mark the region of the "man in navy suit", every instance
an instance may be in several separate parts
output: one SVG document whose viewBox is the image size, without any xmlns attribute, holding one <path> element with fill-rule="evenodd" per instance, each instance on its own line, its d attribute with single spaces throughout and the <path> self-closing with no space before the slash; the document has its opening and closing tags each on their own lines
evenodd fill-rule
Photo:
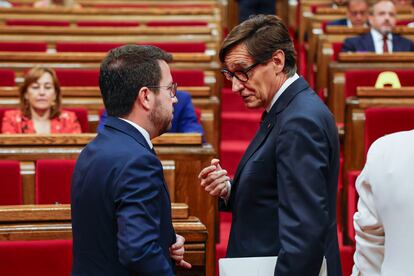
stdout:
<svg viewBox="0 0 414 276">
<path fill-rule="evenodd" d="M 365 0 L 349 0 L 347 4 L 347 18 L 344 18 L 332 21 L 327 23 L 327 26 L 339 26 L 358 27 L 362 27 L 367 25 L 368 13 L 368 2 Z"/>
<path fill-rule="evenodd" d="M 392 33 L 393 28 L 396 26 L 396 9 L 394 3 L 390 0 L 381 0 L 373 5 L 370 10 L 369 21 L 371 28 L 369 33 L 359 36 L 345 39 L 342 49 L 343 52 L 374 52 L 378 54 L 397 52 L 401 52 L 414 51 L 414 45 L 412 41 Z"/>
<path fill-rule="evenodd" d="M 172 59 L 170 55 L 153 46 L 128 45 L 111 50 L 101 65 L 99 82 L 104 103 L 109 116 L 102 131 L 82 151 L 77 161 L 72 180 L 72 195 L 73 265 L 72 275 L 174 275 L 175 266 L 192 267 L 183 259 L 184 251 L 184 237 L 175 234 L 171 219 L 171 204 L 163 174 L 162 166 L 153 149 L 151 139 L 167 131 L 171 126 L 173 105 L 176 101 L 175 94 L 176 86 L 173 82 L 168 64 Z"/>
<path fill-rule="evenodd" d="M 333 116 L 305 80 L 297 75 L 295 51 L 286 27 L 277 16 L 258 15 L 240 24 L 233 29 L 223 43 L 219 56 L 225 67 L 222 72 L 226 78 L 232 82 L 232 90 L 241 96 L 248 109 L 262 108 L 266 111 L 260 127 L 241 160 L 233 180 L 229 181 L 226 170 L 222 169 L 217 159 L 213 159 L 210 166 L 203 169 L 199 175 L 202 187 L 213 196 L 219 196 L 222 210 L 232 211 L 233 217 L 227 252 L 227 257 L 245 257 L 278 256 L 278 260 L 274 271 L 276 276 L 318 276 L 324 256 L 327 261 L 328 276 L 341 275 L 341 268 L 337 236 L 336 211 L 336 199 L 339 163 L 339 142 L 337 130 Z"/>
<path fill-rule="evenodd" d="M 194 107 L 192 103 L 191 95 L 187 92 L 183 91 L 177 91 L 176 96 L 177 102 L 174 106 L 172 126 L 169 132 L 176 133 L 199 133 L 204 134 L 203 129 L 197 118 Z M 104 111 L 100 119 L 97 131 L 100 132 L 104 128 L 104 124 L 107 118 L 107 113 L 108 112 Z"/>
</svg>

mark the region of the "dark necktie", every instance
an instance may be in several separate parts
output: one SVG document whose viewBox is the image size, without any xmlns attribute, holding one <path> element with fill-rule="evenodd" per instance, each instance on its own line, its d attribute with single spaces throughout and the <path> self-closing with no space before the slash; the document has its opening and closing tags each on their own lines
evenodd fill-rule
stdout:
<svg viewBox="0 0 414 276">
<path fill-rule="evenodd" d="M 387 35 L 383 35 L 383 53 L 387 53 L 389 52 L 388 48 L 388 44 L 387 43 L 388 37 Z"/>
</svg>

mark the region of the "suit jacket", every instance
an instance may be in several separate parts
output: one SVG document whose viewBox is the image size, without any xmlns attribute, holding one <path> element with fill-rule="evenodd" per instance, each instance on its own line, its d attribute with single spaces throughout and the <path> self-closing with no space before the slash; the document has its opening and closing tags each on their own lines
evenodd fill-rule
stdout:
<svg viewBox="0 0 414 276">
<path fill-rule="evenodd" d="M 189 93 L 182 91 L 177 91 L 177 94 L 176 94 L 178 101 L 174 106 L 172 125 L 172 127 L 168 132 L 175 133 L 188 133 L 192 132 L 204 134 L 203 129 L 197 117 L 191 100 L 191 96 Z M 107 114 L 105 110 L 100 119 L 98 127 L 98 133 L 102 130 L 107 117 Z"/>
<path fill-rule="evenodd" d="M 345 39 L 342 48 L 341 52 L 375 52 L 374 42 L 372 37 L 371 32 L 366 33 L 366 34 L 358 36 Z M 414 46 L 413 42 L 405 38 L 395 34 L 392 35 L 393 39 L 393 52 L 403 52 L 414 51 Z"/>
<path fill-rule="evenodd" d="M 347 18 L 341 18 L 343 19 L 339 19 L 332 21 L 328 22 L 327 25 L 328 26 L 347 26 Z"/>
<path fill-rule="evenodd" d="M 174 275 L 174 266 L 169 253 L 169 248 L 175 241 L 175 234 L 171 219 L 171 205 L 163 174 L 162 165 L 150 148 L 142 134 L 134 127 L 128 123 L 115 117 L 108 117 L 105 127 L 97 137 L 84 148 L 77 161 L 72 180 L 72 198 L 73 262 L 73 275 Z"/>
<path fill-rule="evenodd" d="M 278 262 L 275 269 L 275 275 L 281 276 L 285 275 L 310 276 L 319 274 L 323 256 L 327 258 L 328 276 L 341 275 L 341 269 L 337 237 L 336 214 L 336 198 L 339 162 L 339 146 L 337 129 L 332 115 L 303 78 L 299 78 L 288 87 L 272 107 L 246 151 L 240 162 L 233 181 L 230 197 L 227 203 L 221 202 L 223 208 L 232 211 L 233 219 L 226 257 L 278 256 Z"/>
<path fill-rule="evenodd" d="M 356 182 L 356 188 L 360 197 L 358 203 L 358 210 L 354 217 L 354 225 L 356 233 L 356 249 L 354 257 L 355 264 L 352 275 L 385 275 L 400 276 L 413 274 L 413 257 L 414 239 L 412 234 L 414 230 L 414 188 L 413 184 L 414 174 L 412 163 L 414 159 L 414 130 L 401 132 L 385 136 L 373 143 L 368 153 L 366 163 L 362 172 Z"/>
</svg>

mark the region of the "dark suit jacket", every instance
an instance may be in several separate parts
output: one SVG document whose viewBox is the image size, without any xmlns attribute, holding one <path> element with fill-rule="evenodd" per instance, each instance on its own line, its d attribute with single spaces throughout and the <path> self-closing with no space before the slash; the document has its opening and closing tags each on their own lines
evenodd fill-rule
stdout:
<svg viewBox="0 0 414 276">
<path fill-rule="evenodd" d="M 303 78 L 299 78 L 287 88 L 274 105 L 264 120 L 241 160 L 232 183 L 231 193 L 227 205 L 222 201 L 222 207 L 232 211 L 233 219 L 226 257 L 279 256 L 275 271 L 278 276 L 290 275 L 305 276 L 318 275 L 323 257 L 327 257 L 328 275 L 332 276 L 341 275 L 341 269 L 337 237 L 336 212 L 336 198 L 339 163 L 339 146 L 337 129 L 332 115 Z"/>
<path fill-rule="evenodd" d="M 375 48 L 371 32 L 358 36 L 345 39 L 342 48 L 341 52 L 375 52 Z M 414 46 L 413 42 L 407 39 L 393 33 L 393 52 L 403 52 L 414 51 Z"/>
<path fill-rule="evenodd" d="M 197 118 L 194 107 L 192 103 L 191 96 L 189 93 L 182 91 L 177 91 L 177 94 L 176 94 L 178 102 L 174 106 L 173 116 L 172 127 L 168 132 L 177 133 L 188 133 L 192 132 L 204 134 L 203 129 Z M 107 117 L 106 111 L 105 110 L 100 119 L 98 127 L 98 133 L 102 130 Z"/>
<path fill-rule="evenodd" d="M 332 21 L 331 21 L 326 24 L 329 26 L 347 26 L 347 18 L 341 18 L 343 19 L 339 19 Z"/>
<path fill-rule="evenodd" d="M 73 261 L 72 275 L 174 275 L 174 266 L 169 253 L 169 248 L 175 241 L 175 234 L 171 219 L 171 205 L 163 175 L 162 165 L 150 148 L 141 133 L 131 125 L 117 118 L 108 117 L 105 127 L 97 137 L 85 147 L 78 158 L 72 180 L 72 199 Z"/>
</svg>

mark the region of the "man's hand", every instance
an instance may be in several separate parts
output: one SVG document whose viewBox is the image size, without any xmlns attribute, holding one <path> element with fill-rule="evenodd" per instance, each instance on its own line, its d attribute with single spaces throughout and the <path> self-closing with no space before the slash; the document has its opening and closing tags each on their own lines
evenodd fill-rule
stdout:
<svg viewBox="0 0 414 276">
<path fill-rule="evenodd" d="M 189 269 L 193 266 L 192 265 L 184 260 L 184 251 L 185 253 L 184 245 L 185 239 L 184 237 L 177 234 L 176 235 L 176 243 L 173 244 L 169 249 L 171 258 L 175 261 L 176 265 L 180 266 L 184 268 Z"/>
<path fill-rule="evenodd" d="M 228 190 L 228 186 L 227 184 L 230 179 L 227 175 L 227 171 L 222 169 L 219 163 L 219 159 L 211 159 L 211 165 L 203 169 L 200 173 L 198 177 L 201 181 L 201 185 L 210 195 L 215 196 L 226 197 Z"/>
</svg>

